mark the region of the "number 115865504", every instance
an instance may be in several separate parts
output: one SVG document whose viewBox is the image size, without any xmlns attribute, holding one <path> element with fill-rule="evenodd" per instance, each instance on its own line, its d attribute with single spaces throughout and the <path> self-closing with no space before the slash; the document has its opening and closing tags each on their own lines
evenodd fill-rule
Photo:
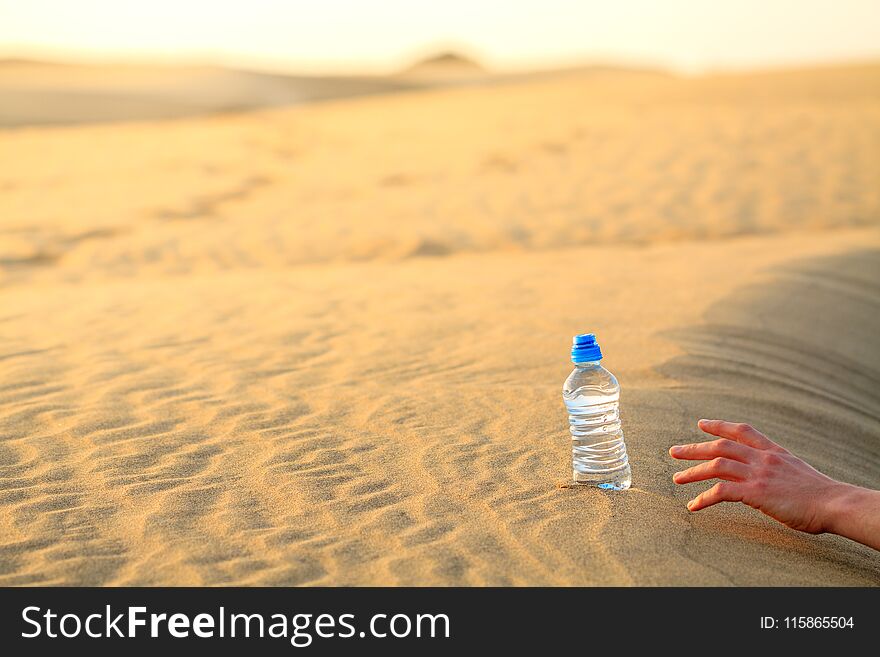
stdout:
<svg viewBox="0 0 880 657">
<path fill-rule="evenodd" d="M 850 629 L 854 627 L 854 617 L 820 616 L 787 616 L 780 619 L 768 616 L 761 617 L 761 629 Z"/>
</svg>

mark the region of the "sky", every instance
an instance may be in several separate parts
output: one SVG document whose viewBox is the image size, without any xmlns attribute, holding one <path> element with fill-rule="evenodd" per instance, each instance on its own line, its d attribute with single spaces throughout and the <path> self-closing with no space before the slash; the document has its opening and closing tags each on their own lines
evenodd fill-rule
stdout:
<svg viewBox="0 0 880 657">
<path fill-rule="evenodd" d="M 499 70 L 561 66 L 593 61 L 659 65 L 687 72 L 880 58 L 880 0 L 336 0 L 0 0 L 0 57 L 16 56 L 59 59 L 169 60 L 320 73 L 387 73 L 418 57 L 445 49 L 458 49 Z"/>
</svg>

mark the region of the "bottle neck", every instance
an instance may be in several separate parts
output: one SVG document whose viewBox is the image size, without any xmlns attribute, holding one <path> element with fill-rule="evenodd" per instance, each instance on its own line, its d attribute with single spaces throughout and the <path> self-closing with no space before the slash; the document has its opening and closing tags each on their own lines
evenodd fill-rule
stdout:
<svg viewBox="0 0 880 657">
<path fill-rule="evenodd" d="M 600 360 L 592 360 L 594 361 L 589 361 L 575 362 L 574 365 L 578 368 L 584 369 L 589 368 L 601 367 Z"/>
</svg>

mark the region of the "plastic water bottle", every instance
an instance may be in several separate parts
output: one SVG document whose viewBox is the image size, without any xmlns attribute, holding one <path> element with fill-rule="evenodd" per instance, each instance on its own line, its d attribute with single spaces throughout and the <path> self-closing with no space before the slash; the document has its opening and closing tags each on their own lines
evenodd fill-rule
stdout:
<svg viewBox="0 0 880 657">
<path fill-rule="evenodd" d="M 627 490 L 631 484 L 631 471 L 625 446 L 619 411 L 620 386 L 614 375 L 601 366 L 602 353 L 593 333 L 574 336 L 571 355 L 575 368 L 565 381 L 563 388 L 563 399 L 568 411 L 572 443 L 573 479 L 575 483 L 590 485 L 609 490 Z"/>
</svg>

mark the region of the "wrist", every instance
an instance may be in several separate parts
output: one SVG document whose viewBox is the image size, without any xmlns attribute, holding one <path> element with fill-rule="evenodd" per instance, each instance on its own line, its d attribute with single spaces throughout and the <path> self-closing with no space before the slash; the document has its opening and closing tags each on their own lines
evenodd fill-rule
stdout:
<svg viewBox="0 0 880 657">
<path fill-rule="evenodd" d="M 821 505 L 821 523 L 822 531 L 847 536 L 855 514 L 859 511 L 861 496 L 866 490 L 853 485 L 840 482 L 835 482 L 824 498 Z"/>
</svg>

